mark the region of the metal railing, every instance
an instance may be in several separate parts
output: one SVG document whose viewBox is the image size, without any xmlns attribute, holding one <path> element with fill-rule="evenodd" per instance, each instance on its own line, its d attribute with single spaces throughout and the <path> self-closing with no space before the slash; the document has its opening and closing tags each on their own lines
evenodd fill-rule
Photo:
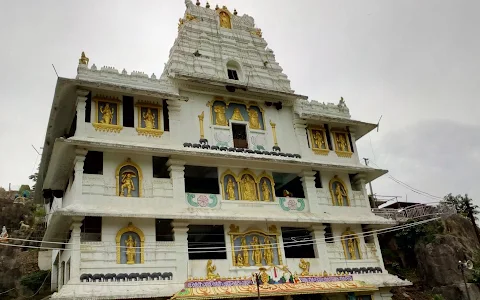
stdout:
<svg viewBox="0 0 480 300">
<path fill-rule="evenodd" d="M 435 202 L 433 203 L 419 204 L 403 208 L 396 209 L 386 208 L 381 209 L 377 208 L 372 209 L 372 212 L 377 215 L 388 219 L 392 219 L 399 222 L 403 222 L 420 218 L 437 217 L 443 217 L 451 215 L 457 212 L 454 205 L 448 204 L 444 202 Z"/>
</svg>

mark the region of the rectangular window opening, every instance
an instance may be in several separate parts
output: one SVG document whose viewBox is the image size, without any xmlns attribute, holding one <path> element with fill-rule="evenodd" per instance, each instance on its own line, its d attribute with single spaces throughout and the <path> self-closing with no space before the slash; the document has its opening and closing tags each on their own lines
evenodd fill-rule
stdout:
<svg viewBox="0 0 480 300">
<path fill-rule="evenodd" d="M 234 147 L 237 148 L 248 148 L 248 143 L 247 139 L 246 126 L 245 124 L 237 124 L 233 123 L 232 126 L 233 139 Z"/>
<path fill-rule="evenodd" d="M 162 106 L 163 119 L 164 131 L 169 131 L 169 120 L 168 105 L 166 100 L 164 99 L 162 102 L 163 105 Z"/>
<path fill-rule="evenodd" d="M 308 148 L 312 148 L 310 146 L 309 133 L 309 129 L 308 128 L 304 129 L 306 130 L 307 144 Z"/>
<path fill-rule="evenodd" d="M 330 129 L 329 131 L 329 127 L 326 123 L 324 126 L 327 139 L 327 143 L 328 143 L 329 150 L 333 150 L 333 146 L 331 138 Z"/>
<path fill-rule="evenodd" d="M 315 171 L 314 179 L 315 183 L 315 188 L 323 188 L 321 178 L 320 172 L 319 171 Z"/>
<path fill-rule="evenodd" d="M 373 235 L 369 234 L 373 229 L 368 226 L 369 225 L 362 224 L 362 232 L 367 234 L 365 236 L 364 234 L 364 239 L 365 243 L 374 243 L 374 239 Z"/>
<path fill-rule="evenodd" d="M 133 97 L 129 96 L 123 96 L 123 126 L 126 127 L 134 127 L 134 101 Z"/>
<path fill-rule="evenodd" d="M 86 216 L 82 222 L 81 231 L 81 240 L 84 241 L 101 241 L 102 223 L 102 217 L 100 217 Z"/>
<path fill-rule="evenodd" d="M 322 225 L 326 226 L 325 227 L 324 231 L 325 231 L 324 235 L 326 243 L 333 243 L 335 242 L 333 238 L 333 234 L 331 224 L 327 223 Z"/>
<path fill-rule="evenodd" d="M 169 219 L 157 219 L 156 218 L 155 223 L 156 241 L 174 241 L 174 233 L 173 229 L 172 224 L 171 224 L 173 220 Z"/>
<path fill-rule="evenodd" d="M 352 137 L 350 132 L 349 127 L 347 127 L 348 134 L 348 138 L 350 145 L 351 151 L 352 153 L 356 152 L 354 150 L 354 146 L 352 141 Z"/>
<path fill-rule="evenodd" d="M 218 169 L 215 167 L 209 167 L 197 166 L 185 165 L 185 192 L 190 193 L 220 194 L 220 190 L 218 176 Z"/>
<path fill-rule="evenodd" d="M 297 174 L 287 173 L 277 173 L 273 172 L 272 174 L 274 179 L 275 187 L 275 195 L 278 197 L 284 197 L 288 195 L 291 197 L 300 198 L 305 198 L 303 186 L 301 179 Z"/>
<path fill-rule="evenodd" d="M 226 259 L 227 257 L 224 228 L 223 225 L 189 225 L 188 236 L 188 252 L 190 260 L 221 259 Z M 196 250 L 196 248 L 209 248 L 211 247 L 215 247 L 214 251 L 207 251 L 203 249 Z"/>
<path fill-rule="evenodd" d="M 231 69 L 227 69 L 228 73 L 228 78 L 234 80 L 238 80 L 238 75 L 236 70 Z"/>
<path fill-rule="evenodd" d="M 91 121 L 91 92 L 89 92 L 87 96 L 85 108 L 85 121 L 86 123 L 90 123 Z"/>
<path fill-rule="evenodd" d="M 153 177 L 156 178 L 170 178 L 170 175 L 168 169 L 167 162 L 169 158 L 167 157 L 158 157 L 154 156 L 152 157 L 153 171 Z"/>
<path fill-rule="evenodd" d="M 355 176 L 358 174 L 347 174 L 349 175 L 349 179 L 351 186 L 352 191 L 362 191 L 362 187 L 361 186 L 355 179 Z"/>
<path fill-rule="evenodd" d="M 282 237 L 284 245 L 285 257 L 288 258 L 315 258 L 315 252 L 314 247 L 312 242 L 313 238 L 310 230 L 306 228 L 286 227 L 281 228 L 282 233 Z"/>
<path fill-rule="evenodd" d="M 103 173 L 103 152 L 93 151 L 88 151 L 88 152 L 85 159 L 84 166 L 84 172 L 85 174 L 89 174 L 102 175 Z"/>
</svg>

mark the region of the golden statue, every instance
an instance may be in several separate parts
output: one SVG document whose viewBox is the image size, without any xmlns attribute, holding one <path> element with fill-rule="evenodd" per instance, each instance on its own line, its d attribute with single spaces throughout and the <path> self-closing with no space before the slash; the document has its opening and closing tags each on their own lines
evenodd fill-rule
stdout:
<svg viewBox="0 0 480 300">
<path fill-rule="evenodd" d="M 132 196 L 131 191 L 135 191 L 135 186 L 132 178 L 137 176 L 131 171 L 126 171 L 122 174 L 122 178 L 121 180 L 122 184 L 120 188 L 120 192 L 119 196 L 125 196 L 130 197 Z"/>
<path fill-rule="evenodd" d="M 228 181 L 226 189 L 227 195 L 227 199 L 230 200 L 236 200 L 235 193 L 235 186 L 231 178 L 229 178 Z"/>
<path fill-rule="evenodd" d="M 245 237 L 242 237 L 241 242 L 241 247 L 240 247 L 243 257 L 243 264 L 244 266 L 248 266 L 250 265 L 249 258 L 249 248 L 247 244 L 246 239 Z"/>
<path fill-rule="evenodd" d="M 273 265 L 274 255 L 273 248 L 270 239 L 267 237 L 265 237 L 264 240 L 264 257 L 267 265 Z"/>
<path fill-rule="evenodd" d="M 264 180 L 262 184 L 262 187 L 263 201 L 271 201 L 271 193 L 270 188 L 267 183 L 267 180 Z"/>
<path fill-rule="evenodd" d="M 218 273 L 215 273 L 216 269 L 216 266 L 214 266 L 212 261 L 210 258 L 207 262 L 206 270 L 207 272 L 207 279 L 215 279 L 220 277 Z"/>
<path fill-rule="evenodd" d="M 248 110 L 249 120 L 249 125 L 250 129 L 260 129 L 259 118 L 258 112 L 255 109 L 251 108 Z"/>
<path fill-rule="evenodd" d="M 110 107 L 109 103 L 106 103 L 105 106 L 100 106 L 100 111 L 102 114 L 102 121 L 101 119 L 100 123 L 108 124 L 112 124 L 112 122 L 114 114 L 114 108 L 110 108 Z"/>
<path fill-rule="evenodd" d="M 243 121 L 244 121 L 244 119 L 239 108 L 237 107 L 235 108 L 234 109 L 233 114 L 231 118 L 232 120 Z"/>
<path fill-rule="evenodd" d="M 215 125 L 225 126 L 229 125 L 228 124 L 225 113 L 225 107 L 221 105 L 216 105 L 215 107 L 214 105 L 215 119 Z"/>
<path fill-rule="evenodd" d="M 314 148 L 318 148 L 322 149 L 326 148 L 325 145 L 324 137 L 323 136 L 320 132 L 321 131 L 315 131 L 314 136 L 313 134 Z"/>
<path fill-rule="evenodd" d="M 150 108 L 147 108 L 147 112 L 143 112 L 142 116 L 144 120 L 146 129 L 155 129 L 155 116 L 152 112 Z"/>
<path fill-rule="evenodd" d="M 220 27 L 227 28 L 231 29 L 230 17 L 227 12 L 222 11 L 219 13 L 220 21 Z"/>
<path fill-rule="evenodd" d="M 300 275 L 302 276 L 306 276 L 309 275 L 310 262 L 305 261 L 303 258 L 300 260 L 299 267 L 302 271 Z"/>
<path fill-rule="evenodd" d="M 350 259 L 356 260 L 356 256 L 355 245 L 354 238 L 352 237 L 347 239 L 347 243 L 348 251 L 350 255 Z"/>
<path fill-rule="evenodd" d="M 243 257 L 241 253 L 238 253 L 237 258 L 236 265 L 240 267 L 243 266 L 244 266 L 244 261 Z"/>
<path fill-rule="evenodd" d="M 254 180 L 252 179 L 250 175 L 246 175 L 242 180 L 242 187 L 243 191 L 242 196 L 243 200 L 248 200 L 255 201 L 257 200 L 256 193 L 256 188 Z"/>
<path fill-rule="evenodd" d="M 343 206 L 344 204 L 344 196 L 346 199 L 347 195 L 346 192 L 343 186 L 340 182 L 336 182 L 336 186 L 335 193 L 337 200 L 337 202 L 339 206 Z"/>
<path fill-rule="evenodd" d="M 127 264 L 135 264 L 136 251 L 135 246 L 136 248 L 136 242 L 132 237 L 130 234 L 125 242 L 126 252 Z"/>
<path fill-rule="evenodd" d="M 256 266 L 262 266 L 262 252 L 261 247 L 259 244 L 258 237 L 256 236 L 254 236 L 250 245 L 252 248 L 252 255 L 254 262 Z"/>
<path fill-rule="evenodd" d="M 338 149 L 341 151 L 348 151 L 348 145 L 344 134 L 338 134 L 337 141 Z"/>
<path fill-rule="evenodd" d="M 84 52 L 82 50 L 81 57 L 79 60 L 79 64 L 81 64 L 88 65 L 89 61 L 89 60 L 88 56 L 87 58 Z"/>
</svg>

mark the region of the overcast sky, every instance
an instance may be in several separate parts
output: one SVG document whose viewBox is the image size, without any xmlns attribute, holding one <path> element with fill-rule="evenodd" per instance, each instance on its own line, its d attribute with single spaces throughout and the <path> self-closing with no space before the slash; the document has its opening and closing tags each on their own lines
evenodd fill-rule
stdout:
<svg viewBox="0 0 480 300">
<path fill-rule="evenodd" d="M 478 183 L 480 167 L 480 122 L 478 116 L 480 109 L 479 19 L 480 1 L 408 0 L 293 1 L 281 0 L 227 0 L 219 2 L 211 1 L 212 9 L 217 3 L 253 17 L 297 92 L 323 102 L 336 102 L 343 96 L 354 119 L 376 123 L 383 114 L 379 132 L 373 132 L 358 142 L 360 156 L 370 158 L 373 165 L 388 169 L 395 178 L 417 189 L 439 196 L 449 193 L 468 193 L 480 205 L 480 187 Z M 62 77 L 75 77 L 78 60 L 82 49 L 97 67 L 106 65 L 160 75 L 177 33 L 178 19 L 184 15 L 184 0 L 120 1 L 85 0 L 81 1 L 3 1 L 0 13 L 1 64 L 0 81 L 0 97 L 2 105 L 0 121 L 2 148 L 0 159 L 0 185 L 29 183 L 28 176 L 35 171 L 40 159 L 31 144 L 40 150 L 43 143 L 56 81 L 52 63 Z M 407 197 L 409 201 L 435 201 L 416 194 L 385 176 L 373 182 L 374 193 Z"/>
</svg>

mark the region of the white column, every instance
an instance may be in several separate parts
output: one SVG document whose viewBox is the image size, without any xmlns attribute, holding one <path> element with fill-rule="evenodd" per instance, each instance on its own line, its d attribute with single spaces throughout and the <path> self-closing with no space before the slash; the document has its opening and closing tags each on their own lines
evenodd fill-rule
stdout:
<svg viewBox="0 0 480 300">
<path fill-rule="evenodd" d="M 88 91 L 79 89 L 78 91 L 77 89 L 77 94 L 76 113 L 77 111 L 76 129 L 75 136 L 84 136 L 85 134 L 85 124 L 86 104 L 87 96 L 89 92 Z"/>
<path fill-rule="evenodd" d="M 329 273 L 333 272 L 330 268 L 330 263 L 327 251 L 327 248 L 325 240 L 325 227 L 327 226 L 317 224 L 311 226 L 312 234 L 315 241 L 314 247 L 315 253 L 316 258 L 319 260 L 320 264 L 321 272 L 326 271 Z"/>
<path fill-rule="evenodd" d="M 302 157 L 309 156 L 311 155 L 311 151 L 309 151 L 308 144 L 306 129 L 307 125 L 305 120 L 300 118 L 299 118 L 297 114 L 294 114 L 294 118 L 293 122 L 295 133 L 299 147 L 300 153 L 299 153 Z"/>
<path fill-rule="evenodd" d="M 361 191 L 363 195 L 362 199 L 362 203 L 356 203 L 355 202 L 356 206 L 366 207 L 370 208 L 370 205 L 367 192 L 366 191 L 366 178 L 365 174 L 358 174 L 354 176 L 353 181 L 354 182 L 351 182 L 352 187 L 354 185 L 360 187 Z M 353 187 L 352 190 L 353 192 Z"/>
<path fill-rule="evenodd" d="M 188 233 L 187 235 L 188 229 L 188 223 L 174 221 L 176 222 L 172 222 L 175 244 L 178 245 L 184 245 L 181 247 L 177 247 L 178 251 L 176 253 L 176 272 L 174 276 L 174 282 L 183 282 L 187 281 L 188 277 L 188 264 L 189 260 L 188 253 Z"/>
<path fill-rule="evenodd" d="M 376 252 L 375 254 L 381 268 L 382 268 L 383 272 L 387 272 L 385 268 L 385 267 L 382 255 L 381 250 L 378 239 L 378 237 L 377 233 L 374 233 L 373 236 Z"/>
<path fill-rule="evenodd" d="M 318 202 L 315 184 L 315 177 L 314 177 L 316 172 L 312 171 L 304 171 L 298 175 L 302 178 L 301 179 L 302 183 L 305 196 L 305 197 L 308 201 L 310 212 L 314 213 L 315 212 L 319 212 L 318 207 L 319 207 Z"/>
<path fill-rule="evenodd" d="M 86 154 L 89 152 L 85 149 L 76 149 L 76 156 L 74 162 L 74 172 L 75 176 L 73 184 L 74 188 L 74 195 L 73 199 L 74 202 L 79 201 L 82 195 L 83 183 L 83 179 L 84 163 L 86 156 Z"/>
<path fill-rule="evenodd" d="M 169 170 L 173 188 L 173 197 L 175 205 L 179 208 L 187 207 L 185 192 L 185 186 L 184 169 L 185 161 L 173 159 L 172 158 L 167 161 L 167 166 L 169 166 L 168 170 Z"/>
<path fill-rule="evenodd" d="M 182 141 L 181 139 L 183 135 L 181 133 L 182 128 L 183 128 L 180 124 L 180 114 L 182 102 L 178 100 L 167 100 L 168 108 L 169 122 L 170 140 L 177 143 L 188 142 L 186 141 Z"/>
<path fill-rule="evenodd" d="M 71 252 L 70 265 L 70 279 L 72 283 L 76 283 L 80 282 L 80 269 L 81 251 L 80 253 L 81 247 L 81 241 L 80 237 L 82 221 L 84 217 L 73 217 L 73 222 L 70 228 L 72 230 L 71 235 L 72 248 Z"/>
</svg>

